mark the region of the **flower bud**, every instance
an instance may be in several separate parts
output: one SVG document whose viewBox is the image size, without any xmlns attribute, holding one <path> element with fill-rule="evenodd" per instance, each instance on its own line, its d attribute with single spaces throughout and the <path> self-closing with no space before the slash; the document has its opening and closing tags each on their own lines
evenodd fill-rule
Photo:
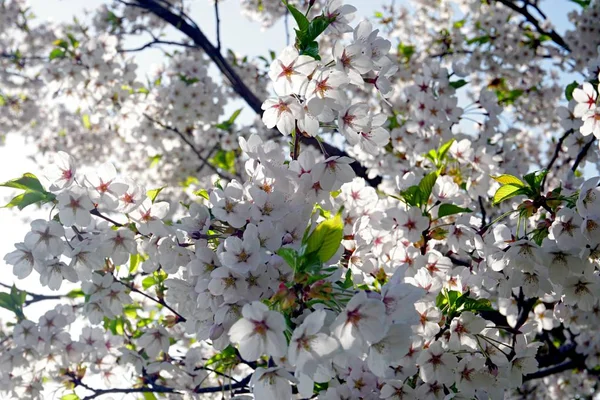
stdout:
<svg viewBox="0 0 600 400">
<path fill-rule="evenodd" d="M 209 336 L 210 340 L 216 340 L 221 337 L 224 332 L 224 329 L 223 324 L 213 324 L 210 329 L 209 332 Z"/>
</svg>

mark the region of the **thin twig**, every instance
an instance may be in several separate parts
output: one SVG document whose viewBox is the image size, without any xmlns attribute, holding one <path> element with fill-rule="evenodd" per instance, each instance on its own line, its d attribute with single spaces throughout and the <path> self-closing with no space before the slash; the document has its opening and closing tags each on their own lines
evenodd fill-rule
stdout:
<svg viewBox="0 0 600 400">
<path fill-rule="evenodd" d="M 131 284 L 119 280 L 115 278 L 115 281 L 119 282 L 130 289 L 131 291 L 135 292 L 164 307 L 171 311 L 177 318 L 177 322 L 186 322 L 186 318 L 181 315 L 175 310 L 170 306 L 162 299 L 155 298 L 140 290 L 136 288 Z"/>
<path fill-rule="evenodd" d="M 561 137 L 558 141 L 555 148 L 553 156 L 546 167 L 546 171 L 550 171 L 554 164 L 557 160 L 560 153 L 562 149 L 562 145 L 565 139 L 572 133 L 573 133 L 573 129 L 571 129 L 567 131 Z M 540 191 L 543 192 L 547 176 L 546 174 L 543 179 L 540 187 Z"/>
<path fill-rule="evenodd" d="M 137 52 L 156 45 L 173 45 L 185 47 L 190 48 L 197 48 L 197 46 L 195 45 L 179 42 L 167 41 L 156 39 L 153 40 L 137 48 L 127 49 L 120 49 L 117 51 L 121 53 L 132 52 Z"/>
<path fill-rule="evenodd" d="M 155 119 L 144 113 L 145 117 L 154 123 L 169 131 L 173 132 L 179 136 L 190 148 L 203 163 L 202 166 L 206 165 L 212 170 L 220 176 L 225 179 L 230 180 L 234 178 L 224 171 L 221 171 L 216 167 L 209 162 L 207 158 L 205 158 L 192 142 L 181 132 L 177 129 L 173 127 L 167 125 Z"/>
<path fill-rule="evenodd" d="M 565 50 L 569 52 L 571 51 L 569 47 L 562 37 L 554 30 L 547 31 L 542 28 L 540 22 L 528 11 L 527 7 L 532 4 L 525 0 L 523 6 L 518 6 L 514 0 L 495 0 L 516 12 L 522 15 L 540 34 L 545 35 L 551 38 L 554 43 L 561 47 Z M 535 9 L 542 15 L 539 9 Z"/>
<path fill-rule="evenodd" d="M 216 24 L 216 31 L 217 45 L 217 49 L 220 53 L 221 51 L 221 41 L 220 26 L 219 5 L 219 0 L 214 0 L 214 5 Z"/>
</svg>

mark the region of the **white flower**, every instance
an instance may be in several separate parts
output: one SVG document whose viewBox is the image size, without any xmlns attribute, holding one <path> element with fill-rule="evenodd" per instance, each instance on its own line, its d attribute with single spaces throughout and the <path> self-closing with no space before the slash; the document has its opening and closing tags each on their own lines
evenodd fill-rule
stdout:
<svg viewBox="0 0 600 400">
<path fill-rule="evenodd" d="M 367 298 L 366 292 L 362 291 L 353 296 L 346 306 L 344 310 L 336 319 L 331 326 L 331 330 L 333 334 L 340 342 L 343 348 L 356 354 L 361 354 L 367 344 L 371 344 L 377 342 L 383 338 L 387 332 L 385 328 L 387 325 L 384 323 L 386 318 L 385 310 L 385 306 L 379 299 Z"/>
<path fill-rule="evenodd" d="M 126 228 L 118 228 L 120 229 L 106 231 L 100 248 L 106 257 L 110 257 L 115 265 L 122 265 L 128 260 L 131 254 L 137 254 L 137 245 L 132 231 Z"/>
<path fill-rule="evenodd" d="M 439 341 L 435 341 L 426 349 L 422 351 L 417 359 L 417 363 L 420 367 L 420 371 L 419 375 L 424 382 L 437 382 L 445 384 L 452 384 L 454 381 L 454 371 L 457 367 L 458 363 L 457 358 L 443 349 Z"/>
<path fill-rule="evenodd" d="M 218 254 L 219 259 L 223 265 L 241 274 L 246 274 L 249 272 L 256 270 L 261 259 L 261 250 L 257 227 L 253 224 L 248 224 L 243 236 L 243 240 L 235 236 L 231 236 L 226 239 L 223 246 L 224 251 Z"/>
<path fill-rule="evenodd" d="M 256 399 L 273 400 L 283 400 L 292 399 L 292 388 L 290 382 L 296 382 L 296 379 L 282 367 L 275 367 L 266 369 L 261 367 L 258 367 L 253 374 L 250 383 L 253 390 L 253 393 Z"/>
<path fill-rule="evenodd" d="M 579 247 L 584 239 L 581 230 L 583 222 L 582 218 L 572 209 L 565 207 L 559 210 L 549 230 L 548 238 L 556 241 L 558 248 L 562 250 L 568 250 Z"/>
<path fill-rule="evenodd" d="M 384 385 L 380 392 L 380 398 L 387 400 L 412 400 L 416 399 L 413 388 L 406 384 L 401 380 L 386 380 Z"/>
<path fill-rule="evenodd" d="M 246 224 L 248 216 L 247 217 L 248 206 L 242 202 L 243 196 L 243 187 L 238 181 L 234 180 L 228 183 L 224 190 L 216 189 L 210 193 L 210 202 L 212 205 L 211 211 L 216 218 L 227 223 L 235 228 L 241 228 Z"/>
<path fill-rule="evenodd" d="M 76 170 L 73 158 L 65 152 L 60 151 L 55 155 L 54 163 L 49 165 L 44 171 L 44 174 L 51 183 L 49 190 L 52 191 L 58 191 L 70 186 L 74 181 Z"/>
<path fill-rule="evenodd" d="M 324 9 L 324 14 L 328 19 L 332 21 L 328 26 L 326 32 L 328 34 L 342 34 L 348 32 L 352 32 L 352 28 L 347 24 L 353 19 L 354 15 L 353 15 L 357 10 L 354 6 L 346 4 L 342 4 L 342 0 L 330 0 Z"/>
<path fill-rule="evenodd" d="M 116 182 L 117 175 L 117 171 L 112 163 L 107 162 L 101 165 L 91 173 L 86 175 L 86 181 L 90 189 L 92 200 L 99 205 L 100 208 L 104 207 L 109 210 L 115 210 L 119 204 L 119 199 L 126 194 L 128 187 L 127 183 Z"/>
<path fill-rule="evenodd" d="M 59 256 L 62 254 L 64 247 L 64 243 L 62 239 L 64 235 L 64 229 L 57 221 L 47 221 L 38 219 L 31 222 L 31 231 L 26 234 L 24 241 L 25 246 L 32 250 L 34 256 L 43 258 L 49 255 L 54 256 Z"/>
<path fill-rule="evenodd" d="M 484 389 L 490 386 L 493 382 L 492 376 L 486 372 L 488 370 L 485 366 L 485 358 L 478 356 L 471 357 L 467 356 L 460 361 L 456 369 L 456 385 L 459 392 L 469 397 L 473 397 L 476 389 Z"/>
<path fill-rule="evenodd" d="M 315 165 L 311 172 L 314 181 L 319 181 L 322 189 L 326 191 L 334 191 L 339 190 L 344 183 L 351 182 L 355 175 L 355 174 L 350 164 L 355 161 L 351 158 L 343 156 L 333 156 L 328 158 L 324 161 Z"/>
<path fill-rule="evenodd" d="M 94 205 L 84 190 L 78 187 L 74 187 L 57 195 L 58 206 L 59 210 L 59 217 L 62 224 L 67 227 L 75 225 L 82 227 L 86 227 L 91 221 L 91 216 L 90 212 L 94 207 Z"/>
<path fill-rule="evenodd" d="M 459 318 L 454 318 L 450 326 L 451 335 L 448 344 L 450 348 L 458 351 L 463 346 L 473 349 L 477 349 L 477 341 L 474 335 L 479 334 L 486 326 L 486 321 L 482 318 L 468 311 L 463 311 Z"/>
<path fill-rule="evenodd" d="M 167 214 L 169 211 L 169 202 L 159 202 L 153 203 L 148 197 L 143 203 L 130 214 L 131 218 L 137 222 L 138 222 L 138 228 L 139 232 L 145 235 L 152 234 L 159 236 L 166 236 L 169 234 L 169 230 L 165 225 L 162 220 Z"/>
<path fill-rule="evenodd" d="M 596 107 L 597 94 L 592 84 L 588 82 L 584 82 L 582 88 L 575 88 L 572 94 L 573 98 L 577 103 L 574 109 L 573 113 L 575 117 L 582 117 L 590 111 L 593 111 Z"/>
<path fill-rule="evenodd" d="M 287 352 L 287 343 L 283 332 L 286 327 L 285 320 L 279 312 L 269 310 L 267 306 L 260 302 L 255 301 L 250 304 L 243 305 L 242 314 L 243 318 L 237 321 L 229 330 L 229 338 L 234 343 L 239 344 L 239 350 L 242 357 L 246 360 L 255 360 L 265 353 L 274 357 L 281 357 Z"/>
<path fill-rule="evenodd" d="M 76 271 L 70 266 L 55 258 L 50 260 L 45 260 L 34 265 L 40 276 L 40 283 L 44 286 L 48 286 L 49 289 L 54 290 L 59 290 L 64 279 L 74 283 L 77 282 L 78 278 Z"/>
<path fill-rule="evenodd" d="M 586 113 L 582 118 L 584 122 L 580 128 L 580 132 L 583 136 L 587 136 L 593 134 L 596 138 L 600 138 L 600 107 Z"/>
<path fill-rule="evenodd" d="M 5 255 L 4 260 L 8 265 L 13 265 L 13 274 L 17 276 L 19 279 L 23 279 L 30 275 L 34 266 L 35 258 L 31 249 L 24 243 L 16 243 L 15 246 L 16 250 Z"/>
<path fill-rule="evenodd" d="M 272 128 L 276 126 L 279 131 L 285 136 L 290 135 L 295 128 L 295 120 L 300 119 L 303 111 L 301 106 L 295 98 L 291 96 L 282 96 L 284 97 L 267 99 L 262 105 L 264 112 L 262 118 L 263 122 L 268 128 Z"/>
<path fill-rule="evenodd" d="M 297 367 L 295 371 L 300 371 L 311 376 L 315 373 L 318 366 L 322 363 L 324 359 L 332 355 L 337 350 L 338 346 L 336 340 L 321 332 L 323 327 L 326 315 L 325 310 L 317 310 L 306 317 L 302 324 L 295 329 L 290 340 L 288 352 L 288 360 L 290 364 Z"/>
<path fill-rule="evenodd" d="M 577 305 L 578 308 L 584 311 L 591 311 L 596 301 L 596 297 L 600 290 L 600 285 L 598 281 L 598 276 L 589 273 L 577 276 L 571 276 L 565 279 L 561 284 L 563 288 L 563 302 L 567 305 Z"/>
<path fill-rule="evenodd" d="M 284 49 L 279 55 L 277 59 L 272 62 L 270 67 L 269 76 L 273 82 L 273 86 L 277 94 L 281 96 L 294 94 L 301 94 L 302 87 L 308 83 L 307 76 L 313 72 L 316 66 L 316 61 L 311 56 L 300 55 L 294 47 L 290 46 Z"/>
<path fill-rule="evenodd" d="M 541 332 L 544 330 L 551 330 L 554 328 L 555 322 L 553 310 L 548 310 L 542 302 L 533 308 L 534 320 L 537 325 L 537 331 Z"/>
<path fill-rule="evenodd" d="M 382 377 L 386 376 L 386 370 L 391 364 L 404 357 L 411 344 L 411 330 L 409 326 L 404 324 L 394 324 L 389 329 L 385 337 L 376 343 L 372 343 L 369 349 L 367 360 L 368 366 L 375 375 Z"/>
<path fill-rule="evenodd" d="M 159 355 L 161 351 L 167 353 L 169 349 L 170 345 L 170 335 L 162 326 L 158 326 L 160 327 L 151 328 L 147 330 L 138 340 L 138 345 L 143 348 L 150 359 L 155 359 Z"/>
</svg>

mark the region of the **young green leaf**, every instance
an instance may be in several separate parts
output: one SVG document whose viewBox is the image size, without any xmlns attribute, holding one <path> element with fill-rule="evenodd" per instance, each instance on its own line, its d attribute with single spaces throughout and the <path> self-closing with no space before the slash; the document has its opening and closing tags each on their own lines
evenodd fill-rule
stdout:
<svg viewBox="0 0 600 400">
<path fill-rule="evenodd" d="M 165 187 L 159 187 L 161 188 L 154 189 L 147 191 L 147 195 L 150 199 L 153 204 L 158 195 Z"/>
<path fill-rule="evenodd" d="M 421 204 L 418 206 L 422 206 L 427 204 L 433 188 L 437 179 L 438 173 L 436 172 L 431 172 L 422 179 L 419 184 L 419 188 L 421 193 Z"/>
<path fill-rule="evenodd" d="M 499 188 L 494 195 L 493 200 L 494 205 L 498 204 L 503 201 L 507 200 L 518 195 L 525 194 L 528 192 L 525 188 L 512 185 L 504 185 Z"/>
<path fill-rule="evenodd" d="M 442 204 L 439 206 L 438 213 L 438 218 L 442 218 L 451 215 L 468 212 L 472 212 L 472 210 L 468 208 L 465 208 L 461 207 L 451 204 Z"/>
<path fill-rule="evenodd" d="M 307 239 L 307 245 L 305 253 L 306 254 L 316 253 L 318 256 L 321 262 L 327 262 L 337 251 L 343 238 L 343 232 L 344 224 L 341 217 L 341 213 L 339 212 L 332 218 L 321 222 L 309 236 Z"/>
<path fill-rule="evenodd" d="M 511 185 L 519 187 L 525 187 L 525 184 L 518 178 L 514 176 L 506 174 L 502 174 L 504 175 L 495 176 L 491 176 L 491 178 L 503 185 Z"/>
</svg>

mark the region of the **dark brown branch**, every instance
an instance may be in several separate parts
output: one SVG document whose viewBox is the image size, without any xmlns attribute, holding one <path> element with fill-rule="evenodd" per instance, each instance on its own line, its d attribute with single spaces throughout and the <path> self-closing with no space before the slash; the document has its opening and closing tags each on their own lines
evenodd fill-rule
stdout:
<svg viewBox="0 0 600 400">
<path fill-rule="evenodd" d="M 208 39 L 195 23 L 187 15 L 183 13 L 176 14 L 156 0 L 135 0 L 135 3 L 126 3 L 130 6 L 135 6 L 151 12 L 171 25 L 190 38 L 197 46 L 201 48 L 216 65 L 230 83 L 235 92 L 243 98 L 246 102 L 257 114 L 262 115 L 263 111 L 261 107 L 263 102 L 254 94 L 224 58 L 216 47 L 210 43 Z M 382 179 L 381 177 L 369 178 L 366 168 L 356 161 L 350 165 L 358 177 L 362 177 L 372 186 L 378 186 Z M 329 156 L 349 156 L 346 152 L 324 142 L 323 147 Z M 318 141 L 312 137 L 301 137 L 301 141 L 305 144 L 318 148 L 320 147 Z"/>
<path fill-rule="evenodd" d="M 579 165 L 583 159 L 584 159 L 592 145 L 596 139 L 594 136 L 581 150 L 578 154 L 574 163 L 571 169 L 574 173 L 576 171 Z"/>
<path fill-rule="evenodd" d="M 523 6 L 518 6 L 514 0 L 495 0 L 516 12 L 522 15 L 537 31 L 539 34 L 546 35 L 551 38 L 553 42 L 565 50 L 569 52 L 571 51 L 569 47 L 562 37 L 554 30 L 547 31 L 542 28 L 539 20 L 532 15 L 527 8 L 532 5 L 529 1 L 523 0 Z M 535 7 L 537 11 L 541 13 L 539 9 Z"/>
<path fill-rule="evenodd" d="M 53 300 L 57 301 L 66 298 L 68 298 L 67 295 L 46 295 L 33 293 L 22 290 L 17 288 L 18 291 L 26 293 L 27 297 L 28 296 L 32 298 L 24 301 L 23 306 L 28 306 L 34 303 L 41 301 L 46 301 Z M 6 284 L 0 282 L 0 286 L 12 290 L 13 287 Z"/>
<path fill-rule="evenodd" d="M 194 393 L 198 394 L 203 393 L 215 393 L 227 391 L 232 391 L 234 390 L 247 388 L 251 379 L 252 374 L 250 374 L 240 381 L 235 383 L 222 386 L 214 387 L 203 387 L 205 388 L 199 387 L 195 388 Z"/>
</svg>

